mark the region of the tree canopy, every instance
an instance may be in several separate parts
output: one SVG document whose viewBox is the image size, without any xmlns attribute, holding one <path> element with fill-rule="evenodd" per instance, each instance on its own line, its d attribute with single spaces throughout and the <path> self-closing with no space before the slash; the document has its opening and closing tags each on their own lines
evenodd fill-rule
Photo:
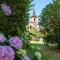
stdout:
<svg viewBox="0 0 60 60">
<path fill-rule="evenodd" d="M 0 32 L 2 32 L 6 35 L 10 35 L 14 36 L 18 35 L 18 32 L 21 36 L 23 34 L 26 29 L 27 28 L 25 28 L 28 21 L 29 15 L 28 11 L 29 11 L 31 6 L 33 6 L 31 4 L 32 0 L 0 0 L 0 7 L 1 9 L 1 4 L 6 3 L 8 6 L 9 4 L 9 8 L 10 7 L 12 12 L 10 16 L 6 16 L 2 11 L 0 8 Z"/>
<path fill-rule="evenodd" d="M 42 11 L 41 16 L 40 14 L 40 18 L 41 22 L 40 20 L 40 25 L 44 27 L 44 30 L 46 34 L 45 35 L 45 39 L 49 42 L 53 42 L 51 43 L 55 42 L 60 44 L 60 0 L 53 0 L 53 2 L 48 4 Z"/>
</svg>

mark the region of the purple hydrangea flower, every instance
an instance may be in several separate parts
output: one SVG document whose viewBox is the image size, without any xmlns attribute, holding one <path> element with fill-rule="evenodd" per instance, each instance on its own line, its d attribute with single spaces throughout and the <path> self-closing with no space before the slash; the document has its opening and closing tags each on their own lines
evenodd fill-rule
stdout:
<svg viewBox="0 0 60 60">
<path fill-rule="evenodd" d="M 31 60 L 26 54 L 23 59 L 24 60 Z"/>
<path fill-rule="evenodd" d="M 20 38 L 16 36 L 15 37 L 11 37 L 9 40 L 10 45 L 17 49 L 21 48 L 22 46 L 22 42 Z"/>
<path fill-rule="evenodd" d="M 4 35 L 2 34 L 0 34 L 0 42 L 4 42 L 6 39 Z"/>
<path fill-rule="evenodd" d="M 9 6 L 4 3 L 1 5 L 1 9 L 3 13 L 7 16 L 9 16 L 11 14 L 11 10 Z"/>
<path fill-rule="evenodd" d="M 14 58 L 14 51 L 11 47 L 7 46 L 0 46 L 0 60 L 13 60 Z"/>
</svg>

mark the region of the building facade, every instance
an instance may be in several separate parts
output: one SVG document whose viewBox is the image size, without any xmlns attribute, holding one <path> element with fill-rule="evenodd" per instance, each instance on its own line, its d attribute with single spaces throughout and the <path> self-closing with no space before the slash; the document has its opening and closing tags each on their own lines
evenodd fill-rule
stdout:
<svg viewBox="0 0 60 60">
<path fill-rule="evenodd" d="M 38 16 L 37 18 L 34 8 L 33 11 L 32 15 L 29 20 L 27 27 L 26 25 L 27 31 L 28 31 L 36 36 L 32 36 L 32 39 L 35 40 L 36 40 L 36 39 L 38 32 L 39 29 L 38 24 Z"/>
</svg>

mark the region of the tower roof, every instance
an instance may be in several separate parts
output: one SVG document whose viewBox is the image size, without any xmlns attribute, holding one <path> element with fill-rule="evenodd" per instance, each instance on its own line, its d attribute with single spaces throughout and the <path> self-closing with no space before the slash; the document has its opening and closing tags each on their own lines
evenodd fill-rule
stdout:
<svg viewBox="0 0 60 60">
<path fill-rule="evenodd" d="M 35 9 L 33 9 L 33 12 L 32 17 L 37 17 L 35 11 Z"/>
</svg>

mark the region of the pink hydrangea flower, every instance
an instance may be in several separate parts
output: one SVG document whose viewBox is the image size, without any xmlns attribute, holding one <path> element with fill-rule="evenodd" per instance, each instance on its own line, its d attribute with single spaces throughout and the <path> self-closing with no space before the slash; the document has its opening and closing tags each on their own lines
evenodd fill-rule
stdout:
<svg viewBox="0 0 60 60">
<path fill-rule="evenodd" d="M 0 34 L 0 42 L 4 42 L 6 39 L 4 35 L 2 34 Z"/>
<path fill-rule="evenodd" d="M 14 51 L 11 47 L 7 46 L 0 46 L 0 60 L 13 60 L 14 58 Z"/>
<path fill-rule="evenodd" d="M 16 36 L 15 37 L 11 37 L 9 40 L 10 45 L 17 49 L 21 48 L 22 46 L 22 42 L 20 38 Z"/>
<path fill-rule="evenodd" d="M 7 16 L 9 16 L 11 14 L 11 10 L 9 6 L 4 3 L 2 4 L 1 5 L 1 9 L 3 13 Z"/>
</svg>

